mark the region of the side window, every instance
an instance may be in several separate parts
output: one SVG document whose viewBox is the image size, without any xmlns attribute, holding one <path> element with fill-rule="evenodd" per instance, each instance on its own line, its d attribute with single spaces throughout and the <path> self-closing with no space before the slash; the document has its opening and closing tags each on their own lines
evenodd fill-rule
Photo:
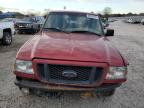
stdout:
<svg viewBox="0 0 144 108">
<path fill-rule="evenodd" d="M 36 18 L 34 17 L 30 19 L 33 21 L 31 22 L 35 22 L 36 20 Z"/>
<path fill-rule="evenodd" d="M 37 17 L 37 22 L 40 23 L 44 23 L 43 19 L 42 18 L 44 17 Z"/>
<path fill-rule="evenodd" d="M 36 24 L 37 23 L 39 23 L 39 17 L 35 17 Z"/>
<path fill-rule="evenodd" d="M 40 24 L 41 21 L 40 16 L 39 18 L 38 16 L 37 20 Z"/>
<path fill-rule="evenodd" d="M 38 17 L 38 22 L 41 23 L 41 17 Z"/>
<path fill-rule="evenodd" d="M 45 21 L 44 17 L 41 17 L 41 22 L 44 23 Z"/>
</svg>

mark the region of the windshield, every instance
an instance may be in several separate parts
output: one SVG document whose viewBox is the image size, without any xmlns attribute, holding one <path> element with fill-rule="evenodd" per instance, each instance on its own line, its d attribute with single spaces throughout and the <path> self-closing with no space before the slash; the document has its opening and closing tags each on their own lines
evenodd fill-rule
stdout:
<svg viewBox="0 0 144 108">
<path fill-rule="evenodd" d="M 30 17 L 26 17 L 21 20 L 26 21 L 34 22 L 34 18 Z"/>
<path fill-rule="evenodd" d="M 78 13 L 74 13 L 58 12 L 53 12 L 51 13 L 50 13 L 46 22 L 43 28 L 43 29 L 52 28 L 56 28 L 64 31 L 71 32 L 80 32 L 84 31 L 84 32 L 86 31 L 90 33 L 94 33 L 102 35 L 101 34 L 103 33 L 102 30 L 99 18 L 98 16 L 92 14 Z"/>
</svg>

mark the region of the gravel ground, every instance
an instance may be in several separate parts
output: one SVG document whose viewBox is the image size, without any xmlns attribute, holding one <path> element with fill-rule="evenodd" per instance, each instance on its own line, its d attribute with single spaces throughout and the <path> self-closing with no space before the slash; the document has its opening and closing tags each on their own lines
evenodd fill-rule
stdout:
<svg viewBox="0 0 144 108">
<path fill-rule="evenodd" d="M 1 45 L 0 46 L 0 108 L 43 108 L 47 107 L 52 108 L 144 108 L 144 71 L 143 73 L 144 67 L 144 47 L 143 49 L 144 43 L 144 26 L 140 25 L 138 25 L 126 24 L 120 21 L 119 21 L 112 23 L 110 28 L 114 28 L 115 30 L 115 36 L 111 38 L 110 38 L 114 46 L 116 46 L 124 56 L 128 60 L 130 64 L 129 67 L 129 71 L 128 78 L 127 82 L 117 89 L 115 94 L 111 97 L 98 97 L 95 95 L 86 98 L 82 98 L 79 93 L 74 93 L 68 92 L 70 93 L 64 93 L 61 97 L 57 98 L 53 98 L 47 97 L 46 96 L 40 97 L 33 95 L 27 96 L 22 94 L 19 90 L 14 84 L 15 77 L 11 71 L 12 71 L 12 64 L 14 60 L 16 52 L 23 43 L 31 37 L 33 36 L 29 35 L 17 35 L 15 36 L 13 44 L 10 46 L 5 47 Z"/>
</svg>

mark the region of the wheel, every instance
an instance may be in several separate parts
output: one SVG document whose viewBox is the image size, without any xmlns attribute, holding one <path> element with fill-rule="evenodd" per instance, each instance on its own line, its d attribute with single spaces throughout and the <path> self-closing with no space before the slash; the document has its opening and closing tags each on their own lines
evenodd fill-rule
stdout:
<svg viewBox="0 0 144 108">
<path fill-rule="evenodd" d="M 3 32 L 2 44 L 5 45 L 10 45 L 12 42 L 12 36 L 10 32 Z"/>
<path fill-rule="evenodd" d="M 18 31 L 18 34 L 23 34 L 23 32 L 22 31 Z"/>
<path fill-rule="evenodd" d="M 19 87 L 19 89 L 23 95 L 32 95 L 33 93 L 33 91 L 31 89 L 27 88 L 25 88 Z"/>
<path fill-rule="evenodd" d="M 36 33 L 36 31 L 33 25 L 32 24 L 30 31 L 30 32 L 32 35 Z"/>
<path fill-rule="evenodd" d="M 37 29 L 37 32 L 39 32 L 41 27 L 40 24 Z"/>
<path fill-rule="evenodd" d="M 105 91 L 100 94 L 103 96 L 104 96 L 108 97 L 114 95 L 115 91 L 115 89 L 113 89 L 111 90 Z"/>
<path fill-rule="evenodd" d="M 33 36 L 36 32 L 36 30 L 34 29 L 33 30 L 32 28 L 31 33 Z"/>
</svg>

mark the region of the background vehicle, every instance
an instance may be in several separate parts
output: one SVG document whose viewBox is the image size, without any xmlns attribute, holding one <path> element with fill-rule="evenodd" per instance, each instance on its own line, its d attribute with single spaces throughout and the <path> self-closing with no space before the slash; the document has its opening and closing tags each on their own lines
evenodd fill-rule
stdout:
<svg viewBox="0 0 144 108">
<path fill-rule="evenodd" d="M 141 22 L 142 25 L 144 25 L 144 19 L 142 19 Z"/>
<path fill-rule="evenodd" d="M 128 23 L 133 23 L 135 21 L 131 18 L 129 18 L 125 21 Z"/>
<path fill-rule="evenodd" d="M 34 33 L 38 32 L 44 23 L 45 20 L 44 19 L 42 16 L 35 16 L 31 17 L 27 17 L 23 19 L 22 20 L 17 22 L 16 26 L 16 30 L 18 30 L 18 33 L 26 33 L 24 32 L 29 33 L 35 34 Z"/>
<path fill-rule="evenodd" d="M 131 16 L 133 17 L 125 18 L 124 22 L 134 24 L 142 23 L 141 22 L 143 18 L 143 16 Z"/>
<path fill-rule="evenodd" d="M 109 23 L 117 21 L 116 19 L 109 18 L 108 21 Z"/>
<path fill-rule="evenodd" d="M 127 67 L 128 63 L 121 55 L 117 50 L 110 45 L 110 41 L 105 37 L 114 35 L 114 30 L 107 30 L 105 35 L 100 19 L 97 15 L 89 13 L 60 11 L 55 12 L 50 12 L 48 17 L 42 30 L 39 34 L 24 44 L 17 53 L 14 72 L 16 76 L 16 80 L 15 84 L 22 90 L 24 89 L 28 91 L 37 91 L 41 92 L 41 90 L 54 91 L 100 91 L 104 94 L 110 96 L 114 94 L 115 89 L 121 85 L 122 83 L 126 81 Z"/>
<path fill-rule="evenodd" d="M 104 27 L 104 28 L 109 26 L 109 22 L 107 18 L 102 18 L 102 24 Z"/>
<path fill-rule="evenodd" d="M 136 24 L 141 23 L 141 19 L 137 18 L 134 18 L 132 22 L 132 23 Z"/>
<path fill-rule="evenodd" d="M 17 22 L 21 20 L 20 19 L 14 18 L 6 18 L 0 21 L 5 22 L 13 22 L 14 26 L 15 28 L 17 23 Z"/>
<path fill-rule="evenodd" d="M 12 38 L 15 32 L 14 25 L 14 23 L 12 22 L 6 22 L 0 21 L 0 41 L 1 41 L 3 45 L 10 45 L 12 42 Z"/>
</svg>

